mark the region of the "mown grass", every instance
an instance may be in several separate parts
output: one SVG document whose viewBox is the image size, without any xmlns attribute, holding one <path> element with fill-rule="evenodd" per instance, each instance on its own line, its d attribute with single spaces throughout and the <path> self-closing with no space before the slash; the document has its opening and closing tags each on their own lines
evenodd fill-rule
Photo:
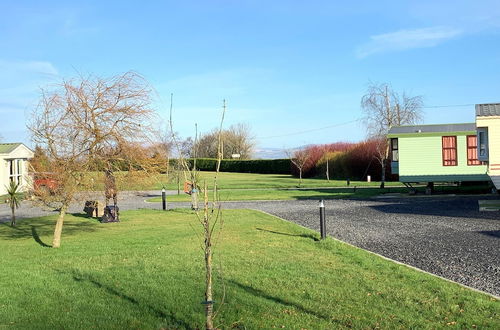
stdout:
<svg viewBox="0 0 500 330">
<path fill-rule="evenodd" d="M 54 216 L 22 220 L 16 229 L 0 223 L 0 250 L 2 254 L 2 268 L 0 278 L 0 327 L 19 329 L 33 328 L 42 329 L 132 328 L 139 329 L 193 329 L 203 326 L 203 264 L 199 238 L 194 232 L 199 226 L 192 213 L 184 210 L 169 211 L 140 210 L 121 213 L 122 223 L 102 224 L 81 216 L 69 216 L 64 227 L 62 248 L 54 249 L 48 248 L 53 228 Z M 317 233 L 259 212 L 247 210 L 223 210 L 224 228 L 215 250 L 216 276 L 215 280 L 216 308 L 221 307 L 216 319 L 216 325 L 221 328 L 254 329 L 280 327 L 298 329 L 365 328 L 440 328 L 452 325 L 461 328 L 499 328 L 499 304 L 493 298 L 383 259 L 334 240 L 318 241 Z"/>
<path fill-rule="evenodd" d="M 228 189 L 257 189 L 280 188 L 295 188 L 299 187 L 299 179 L 291 175 L 266 174 L 219 172 L 217 182 L 218 186 Z M 170 190 L 174 190 L 178 187 L 175 175 L 172 172 L 169 178 L 164 174 L 153 175 L 139 180 L 129 180 L 127 177 L 127 172 L 118 172 L 116 176 L 123 177 L 123 179 L 117 179 L 121 190 L 158 190 L 164 187 Z M 302 180 L 300 187 L 305 188 L 328 187 L 347 187 L 347 180 L 332 180 L 328 181 L 322 178 L 308 178 Z M 199 172 L 199 182 L 206 182 L 211 189 L 215 172 L 203 172 Z M 370 186 L 375 187 L 379 186 L 380 182 L 351 181 L 349 186 Z M 102 173 L 94 173 L 96 187 L 102 189 Z M 392 186 L 401 186 L 400 182 L 388 182 L 387 185 Z M 184 177 L 181 173 L 180 189 L 183 190 Z"/>
<path fill-rule="evenodd" d="M 404 193 L 409 191 L 405 188 L 396 187 L 383 189 L 367 187 L 355 187 L 350 188 L 336 188 L 330 189 L 326 188 L 314 189 L 238 189 L 222 189 L 219 191 L 218 198 L 221 201 L 265 200 L 295 200 L 318 199 L 360 198 L 367 198 L 389 193 Z M 174 202 L 185 202 L 190 201 L 191 196 L 181 192 L 179 195 L 167 195 L 167 201 Z M 154 197 L 147 200 L 149 202 L 161 202 L 161 197 Z M 209 190 L 209 197 L 211 201 L 213 198 L 213 191 Z"/>
<path fill-rule="evenodd" d="M 7 203 L 10 198 L 11 197 L 7 194 L 3 195 L 0 195 L 0 204 L 2 204 Z M 19 193 L 18 196 L 19 200 L 23 200 L 25 197 L 25 193 Z"/>
<path fill-rule="evenodd" d="M 408 195 L 409 189 L 405 187 L 397 187 L 391 186 L 381 189 L 376 187 L 364 186 L 359 187 L 354 186 L 346 188 L 315 188 L 293 189 L 289 188 L 277 189 L 220 189 L 218 195 L 220 201 L 268 200 L 296 200 L 319 199 L 362 199 L 391 194 L 401 194 L 403 197 Z M 436 195 L 443 194 L 464 194 L 485 193 L 489 191 L 487 185 L 480 185 L 478 186 L 466 186 L 462 187 L 450 186 L 438 186 L 435 191 Z M 167 201 L 174 202 L 185 202 L 190 201 L 191 196 L 182 192 L 179 194 L 167 196 Z M 421 195 L 425 193 L 425 187 L 420 186 L 416 188 L 417 193 Z M 161 202 L 161 197 L 154 197 L 147 200 L 149 202 Z M 209 189 L 209 196 L 212 201 L 213 198 L 213 191 Z"/>
</svg>

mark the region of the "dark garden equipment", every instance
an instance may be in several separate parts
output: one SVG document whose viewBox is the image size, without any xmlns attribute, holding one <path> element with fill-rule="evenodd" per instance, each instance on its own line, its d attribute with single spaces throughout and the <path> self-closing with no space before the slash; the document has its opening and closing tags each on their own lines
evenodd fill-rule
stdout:
<svg viewBox="0 0 500 330">
<path fill-rule="evenodd" d="M 119 208 L 116 206 L 109 205 L 104 208 L 104 214 L 101 219 L 102 224 L 103 223 L 114 222 L 119 222 Z"/>
</svg>

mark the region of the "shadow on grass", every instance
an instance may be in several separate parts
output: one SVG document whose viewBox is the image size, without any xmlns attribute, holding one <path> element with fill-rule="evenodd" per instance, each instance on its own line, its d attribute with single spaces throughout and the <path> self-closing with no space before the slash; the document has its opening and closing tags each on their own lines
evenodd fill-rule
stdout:
<svg viewBox="0 0 500 330">
<path fill-rule="evenodd" d="M 43 242 L 40 238 L 38 234 L 35 226 L 31 225 L 31 232 L 32 236 L 35 241 L 36 242 L 43 247 L 53 247 L 50 245 L 48 245 Z"/>
<path fill-rule="evenodd" d="M 279 297 L 273 296 L 261 290 L 248 285 L 243 284 L 238 282 L 234 280 L 228 280 L 228 283 L 256 297 L 265 299 L 285 306 L 293 308 L 303 313 L 306 313 L 327 321 L 334 322 L 341 324 L 339 321 L 335 320 L 330 316 L 322 314 L 317 311 L 311 310 L 297 303 L 291 302 L 286 300 Z"/>
<path fill-rule="evenodd" d="M 262 231 L 263 231 L 275 234 L 288 236 L 299 237 L 315 240 L 313 241 L 319 241 L 315 234 L 293 234 L 275 231 L 265 229 L 261 228 L 256 228 L 257 230 Z"/>
<path fill-rule="evenodd" d="M 73 217 L 85 219 L 90 220 L 95 220 L 97 223 L 98 219 L 95 217 L 91 217 L 89 216 L 85 213 L 71 213 L 71 214 Z"/>
<path fill-rule="evenodd" d="M 54 217 L 41 217 L 37 218 L 24 219 L 18 223 L 16 227 L 12 227 L 7 223 L 0 223 L 0 239 L 12 240 L 32 238 L 36 243 L 44 247 L 51 247 L 42 241 L 41 237 L 52 235 L 54 231 L 56 220 Z M 63 236 L 70 236 L 84 232 L 93 232 L 97 230 L 97 222 L 89 221 L 78 221 L 66 219 L 63 228 Z"/>
<path fill-rule="evenodd" d="M 74 281 L 82 283 L 87 283 L 111 295 L 115 296 L 120 299 L 122 299 L 138 307 L 142 307 L 147 309 L 150 313 L 156 317 L 161 318 L 165 320 L 171 325 L 180 326 L 186 329 L 191 329 L 192 325 L 183 320 L 176 318 L 172 314 L 168 314 L 161 310 L 151 305 L 142 303 L 136 299 L 120 291 L 116 288 L 107 285 L 101 282 L 92 276 L 88 274 L 82 274 L 74 271 L 69 273 Z M 59 273 L 68 274 L 63 272 Z"/>
</svg>

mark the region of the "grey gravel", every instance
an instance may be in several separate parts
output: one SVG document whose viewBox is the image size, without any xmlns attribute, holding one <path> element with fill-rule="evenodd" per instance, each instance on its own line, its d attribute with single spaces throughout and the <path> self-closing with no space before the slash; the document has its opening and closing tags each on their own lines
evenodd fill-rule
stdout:
<svg viewBox="0 0 500 330">
<path fill-rule="evenodd" d="M 345 242 L 474 288 L 500 296 L 500 212 L 479 212 L 478 200 L 486 197 L 456 197 L 409 198 L 366 200 L 325 200 L 328 235 Z M 319 205 L 317 200 L 297 201 L 224 202 L 223 207 L 228 209 L 245 208 L 260 210 L 317 231 L 319 230 Z M 145 199 L 160 195 L 158 191 L 122 193 L 119 197 L 120 210 L 143 208 L 160 209 L 160 203 L 146 203 Z M 25 200 L 17 213 L 19 218 L 43 215 L 54 213 L 35 206 Z M 10 212 L 7 205 L 0 205 L 0 222 L 10 220 Z M 70 212 L 82 212 L 83 203 L 72 205 Z M 168 208 L 188 207 L 188 203 L 168 203 Z"/>
</svg>

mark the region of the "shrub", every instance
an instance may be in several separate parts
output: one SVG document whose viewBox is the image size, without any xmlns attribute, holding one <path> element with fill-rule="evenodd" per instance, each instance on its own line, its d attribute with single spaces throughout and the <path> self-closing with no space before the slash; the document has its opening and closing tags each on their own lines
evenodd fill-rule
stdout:
<svg viewBox="0 0 500 330">
<path fill-rule="evenodd" d="M 319 170 L 317 164 L 325 154 L 329 152 L 344 152 L 349 150 L 355 144 L 347 142 L 338 142 L 336 143 L 320 145 L 313 145 L 307 146 L 304 150 L 309 156 L 308 160 L 303 168 L 303 177 L 312 177 L 317 175 L 321 175 L 326 172 Z M 292 163 L 292 174 L 298 176 L 298 169 Z"/>
<path fill-rule="evenodd" d="M 353 148 L 349 150 L 346 160 L 346 166 L 349 170 L 349 177 L 354 180 L 365 180 L 367 175 L 371 176 L 373 180 L 380 180 L 381 167 L 379 162 L 376 158 L 377 148 L 379 144 L 379 140 L 367 140 L 356 144 Z"/>
<path fill-rule="evenodd" d="M 321 176 L 326 176 L 326 164 L 328 159 L 329 175 L 330 179 L 344 179 L 350 176 L 346 165 L 347 151 L 335 151 L 333 152 L 326 152 L 319 160 L 316 165 L 316 172 Z"/>
<path fill-rule="evenodd" d="M 376 157 L 377 150 L 380 146 L 381 140 L 370 139 L 355 144 L 343 143 L 338 143 L 322 146 L 316 146 L 316 148 L 326 150 L 322 155 L 315 163 L 314 171 L 315 175 L 325 177 L 326 165 L 326 160 L 329 159 L 329 175 L 331 179 L 345 179 L 349 178 L 352 180 L 366 180 L 367 174 L 375 181 L 380 180 L 381 166 Z M 390 168 L 386 167 L 387 171 L 390 172 Z"/>
</svg>

